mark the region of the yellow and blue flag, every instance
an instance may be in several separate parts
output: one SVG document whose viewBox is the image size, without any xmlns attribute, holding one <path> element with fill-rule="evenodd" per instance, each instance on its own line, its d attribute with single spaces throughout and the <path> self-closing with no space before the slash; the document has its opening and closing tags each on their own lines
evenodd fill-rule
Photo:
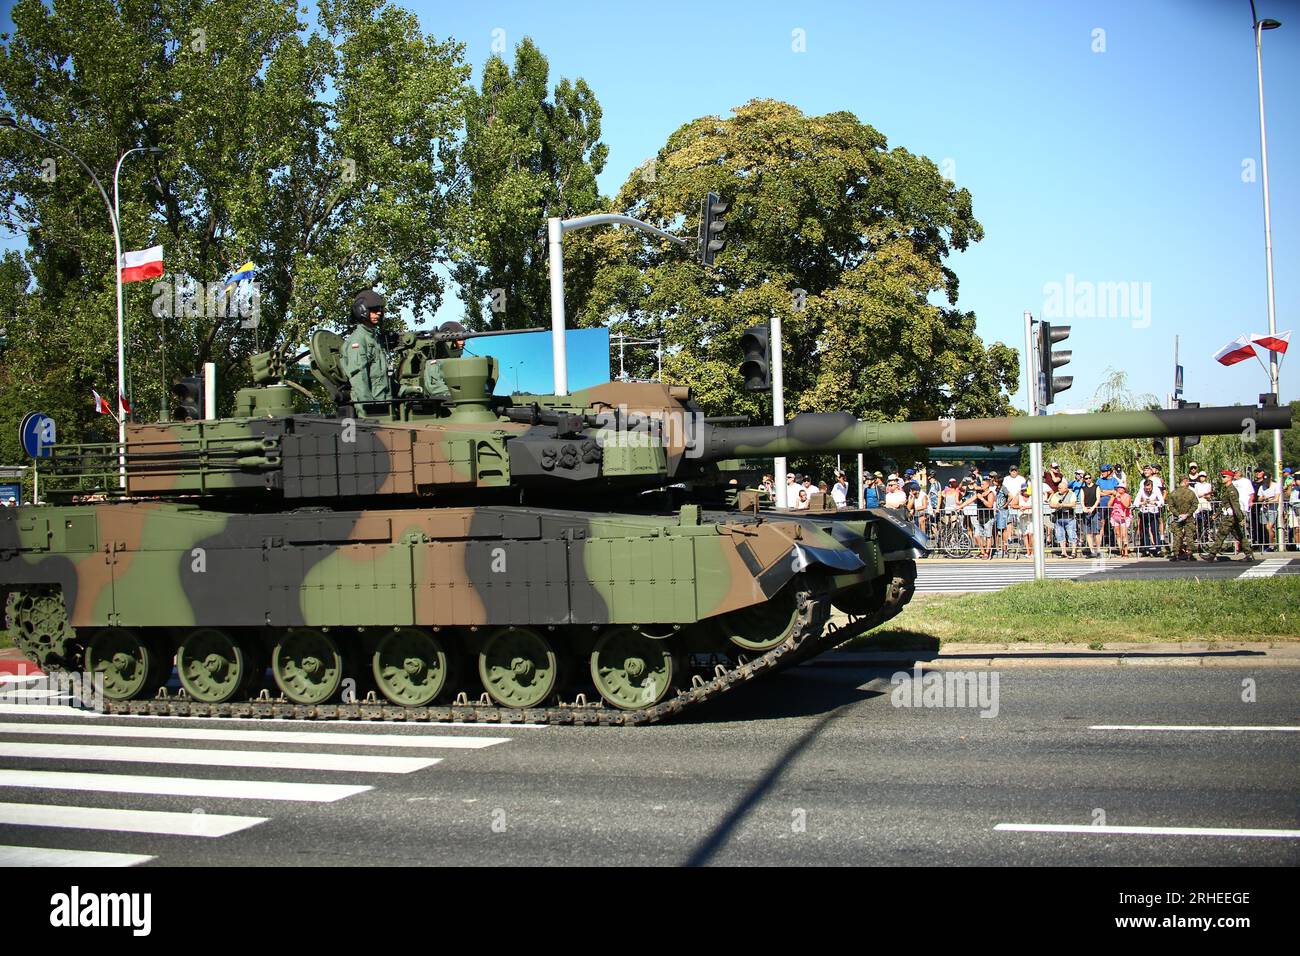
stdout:
<svg viewBox="0 0 1300 956">
<path fill-rule="evenodd" d="M 248 261 L 238 268 L 226 281 L 225 291 L 228 292 L 241 281 L 252 278 L 257 268 L 253 261 Z"/>
</svg>

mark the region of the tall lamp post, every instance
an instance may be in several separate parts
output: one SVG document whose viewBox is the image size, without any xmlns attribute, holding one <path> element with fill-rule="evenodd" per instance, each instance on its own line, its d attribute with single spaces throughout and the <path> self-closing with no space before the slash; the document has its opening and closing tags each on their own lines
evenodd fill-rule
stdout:
<svg viewBox="0 0 1300 956">
<path fill-rule="evenodd" d="M 98 190 L 109 216 L 114 238 L 115 258 L 114 268 L 117 291 L 117 315 L 118 375 L 117 388 L 119 399 L 119 412 L 121 399 L 125 394 L 125 373 L 121 269 L 121 240 L 118 212 L 118 174 L 125 156 L 138 151 L 161 153 L 162 149 L 155 147 L 138 147 L 127 151 L 120 156 L 114 173 L 114 196 L 112 201 L 95 173 L 84 160 L 70 149 L 29 127 L 18 124 L 14 117 L 7 114 L 0 114 L 0 128 L 11 128 L 31 136 L 49 145 L 73 159 L 88 175 Z M 122 489 L 126 489 L 126 478 L 124 452 L 125 444 L 125 417 L 119 414 L 118 420 L 119 468 L 119 484 Z"/>
<path fill-rule="evenodd" d="M 1261 49 L 1262 31 L 1279 28 L 1282 23 L 1273 19 L 1260 20 L 1256 14 L 1254 0 L 1251 5 L 1257 66 L 1258 96 L 1260 132 L 1266 262 L 1268 318 L 1269 335 L 1276 336 L 1276 328 L 1269 188 L 1269 173 L 1265 118 Z M 1273 437 L 1273 480 L 1275 489 L 1281 489 L 1282 454 L 1281 449 L 1281 431 L 1275 431 Z M 1279 381 L 1279 362 L 1277 352 L 1270 350 L 1270 391 L 1281 401 Z"/>
</svg>

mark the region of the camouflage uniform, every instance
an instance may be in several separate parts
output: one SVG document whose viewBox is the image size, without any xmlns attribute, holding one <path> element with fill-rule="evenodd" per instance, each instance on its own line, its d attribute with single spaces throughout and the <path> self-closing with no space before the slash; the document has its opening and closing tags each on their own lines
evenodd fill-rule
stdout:
<svg viewBox="0 0 1300 956">
<path fill-rule="evenodd" d="M 1166 502 L 1170 516 L 1169 525 L 1171 537 L 1171 547 L 1170 560 L 1176 560 L 1185 552 L 1189 555 L 1195 550 L 1197 525 L 1194 516 L 1197 510 L 1198 500 L 1194 491 L 1189 487 L 1181 485 L 1171 492 Z"/>
<path fill-rule="evenodd" d="M 1244 517 L 1237 489 L 1230 485 L 1222 489 L 1223 499 L 1218 504 L 1219 514 L 1217 515 L 1215 539 L 1205 555 L 1206 560 L 1214 560 L 1230 535 L 1239 541 L 1243 552 L 1247 560 L 1254 560 L 1254 554 L 1244 526 Z"/>
<path fill-rule="evenodd" d="M 344 340 L 340 360 L 341 367 L 348 377 L 351 387 L 351 397 L 354 402 L 385 401 L 391 398 L 392 390 L 388 374 L 389 356 L 377 332 L 367 325 L 358 324 Z"/>
</svg>

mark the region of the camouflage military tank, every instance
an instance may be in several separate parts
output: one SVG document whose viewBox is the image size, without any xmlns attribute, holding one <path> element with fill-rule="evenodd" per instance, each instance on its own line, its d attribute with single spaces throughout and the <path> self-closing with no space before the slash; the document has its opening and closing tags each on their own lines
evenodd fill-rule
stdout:
<svg viewBox="0 0 1300 956">
<path fill-rule="evenodd" d="M 397 400 L 354 404 L 338 365 L 339 336 L 318 331 L 311 342 L 311 370 L 339 409 L 333 416 L 296 414 L 294 388 L 275 356 L 254 359 L 255 387 L 240 390 L 232 419 L 128 425 L 125 444 L 61 444 L 39 466 L 49 505 L 0 510 L 0 581 L 9 635 L 43 669 L 95 675 L 113 712 L 211 716 L 280 716 L 632 724 L 660 720 L 880 625 L 908 603 L 926 540 L 887 509 L 776 512 L 745 491 L 730 509 L 708 491 L 726 483 L 719 462 L 746 457 L 952 444 L 1220 433 L 1288 427 L 1290 409 L 1242 407 L 920 423 L 868 423 L 844 414 L 804 414 L 785 427 L 736 426 L 703 417 L 685 388 L 645 383 L 609 383 L 563 396 L 493 396 L 497 360 L 459 354 L 445 335 L 405 336 L 397 352 Z M 850 615 L 848 627 L 827 627 L 833 607 Z"/>
</svg>

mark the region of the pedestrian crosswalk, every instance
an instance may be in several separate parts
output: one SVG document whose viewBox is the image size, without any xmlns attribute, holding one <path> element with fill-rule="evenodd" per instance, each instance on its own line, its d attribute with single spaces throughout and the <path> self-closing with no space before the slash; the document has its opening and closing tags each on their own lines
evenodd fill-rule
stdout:
<svg viewBox="0 0 1300 956">
<path fill-rule="evenodd" d="M 284 721 L 196 722 L 171 723 L 152 717 L 54 721 L 45 706 L 15 705 L 0 722 L 0 866 L 133 866 L 155 859 L 172 838 L 222 839 L 261 826 L 275 817 L 275 807 L 290 804 L 328 804 L 357 797 L 375 789 L 386 775 L 404 775 L 438 768 L 448 756 L 507 745 L 511 738 L 469 731 L 426 733 L 391 725 L 371 724 L 366 731 L 286 728 Z M 68 832 L 91 846 L 79 850 L 50 835 Z M 175 797 L 198 801 L 187 811 L 177 811 Z M 252 814 L 231 812 L 243 807 L 255 810 Z M 259 779 L 271 770 L 278 779 Z M 145 845 L 129 845 L 138 837 Z"/>
</svg>

